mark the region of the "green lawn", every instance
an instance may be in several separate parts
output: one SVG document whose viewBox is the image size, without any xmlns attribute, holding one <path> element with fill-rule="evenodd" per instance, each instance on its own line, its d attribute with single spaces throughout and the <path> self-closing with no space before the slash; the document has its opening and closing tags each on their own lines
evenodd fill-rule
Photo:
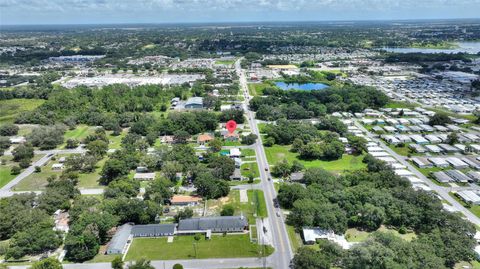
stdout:
<svg viewBox="0 0 480 269">
<path fill-rule="evenodd" d="M 10 99 L 8 100 L 0 100 L 0 124 L 5 123 L 11 123 L 15 121 L 16 116 L 22 113 L 33 110 L 39 106 L 44 103 L 45 100 L 39 99 Z"/>
<path fill-rule="evenodd" d="M 406 145 L 402 147 L 398 147 L 394 145 L 390 144 L 389 147 L 398 154 L 403 156 L 414 155 L 413 151 L 412 153 L 411 151 L 407 144 Z"/>
<path fill-rule="evenodd" d="M 265 199 L 263 191 L 259 190 L 248 190 L 247 193 L 249 201 L 249 202 L 252 206 L 253 210 L 257 213 L 257 217 L 261 217 L 264 218 L 268 217 L 268 211 L 267 211 Z"/>
<path fill-rule="evenodd" d="M 235 62 L 235 60 L 231 59 L 233 60 L 217 60 L 216 59 L 215 64 L 220 65 L 233 65 Z"/>
<path fill-rule="evenodd" d="M 95 129 L 95 128 L 90 126 L 84 125 L 77 125 L 75 129 L 66 131 L 64 137 L 65 141 L 69 139 L 73 139 L 77 140 L 81 142 L 84 139 L 89 135 L 94 133 Z M 66 145 L 64 144 L 62 147 L 63 147 Z"/>
<path fill-rule="evenodd" d="M 286 227 L 288 235 L 292 248 L 293 252 L 295 253 L 297 249 L 304 245 L 303 244 L 300 234 L 296 233 L 294 227 L 289 225 L 286 225 Z"/>
<path fill-rule="evenodd" d="M 251 175 L 255 178 L 259 177 L 259 170 L 257 162 L 256 161 L 252 163 L 245 163 L 241 165 L 241 172 L 242 176 L 247 178 Z"/>
<path fill-rule="evenodd" d="M 195 241 L 194 236 L 175 236 L 173 243 L 167 243 L 167 237 L 155 238 L 135 238 L 126 256 L 126 261 L 136 260 L 141 258 L 145 258 L 149 260 L 187 259 L 226 258 L 258 257 L 262 255 L 262 247 L 254 243 L 251 243 L 248 234 L 242 234 L 240 235 L 229 235 L 225 236 L 217 235 L 213 235 L 211 240 L 206 240 L 202 237 L 199 241 Z M 265 246 L 265 256 L 270 255 L 273 251 L 273 247 Z"/>
<path fill-rule="evenodd" d="M 338 160 L 330 161 L 315 160 L 311 161 L 299 160 L 306 168 L 315 167 L 319 167 L 329 171 L 341 172 L 347 170 L 357 170 L 365 168 L 367 166 L 362 162 L 364 155 L 356 156 L 344 154 L 342 158 Z M 286 158 L 290 163 L 297 159 L 298 153 L 289 152 L 290 146 L 275 145 L 271 147 L 265 147 L 265 151 L 269 164 L 272 165 Z"/>
<path fill-rule="evenodd" d="M 47 178 L 53 175 L 60 176 L 62 172 L 60 171 L 52 171 L 51 166 L 58 161 L 50 160 L 47 164 L 41 167 L 41 172 L 37 173 L 33 173 L 18 183 L 14 188 L 15 191 L 32 191 L 43 190 L 47 184 Z M 85 188 L 97 188 L 101 187 L 97 181 L 100 176 L 99 174 L 103 165 L 106 160 L 106 157 L 98 162 L 96 166 L 96 170 L 92 173 L 79 173 L 78 183 L 78 187 Z M 63 156 L 68 156 L 66 155 L 58 155 L 57 159 Z"/>
<path fill-rule="evenodd" d="M 373 232 L 368 232 L 359 230 L 355 228 L 351 228 L 346 231 L 345 236 L 348 242 L 362 242 L 366 240 L 371 234 Z M 381 226 L 377 231 L 381 232 L 392 233 L 397 236 L 407 241 L 412 241 L 415 237 L 416 239 L 416 234 L 413 232 L 409 232 L 405 234 L 400 234 L 397 230 L 388 228 L 384 226 Z"/>
<path fill-rule="evenodd" d="M 256 156 L 255 151 L 254 149 L 246 148 L 245 149 L 241 149 L 241 155 L 246 157 L 249 156 Z"/>
<path fill-rule="evenodd" d="M 255 214 L 259 217 L 267 217 L 268 215 L 263 191 L 259 190 L 247 190 L 248 202 L 246 203 L 241 203 L 239 190 L 231 190 L 228 196 L 220 199 L 212 200 L 208 200 L 207 205 L 209 211 L 215 211 L 219 214 L 223 206 L 229 204 L 233 206 L 235 210 L 234 215 L 243 215 L 248 218 L 249 224 L 255 225 L 256 220 Z"/>
<path fill-rule="evenodd" d="M 416 107 L 418 107 L 418 105 L 410 102 L 394 101 L 389 101 L 385 106 L 385 108 L 399 109 L 403 108 L 407 108 L 412 109 Z"/>
<path fill-rule="evenodd" d="M 15 175 L 11 175 L 11 167 L 7 165 L 0 165 L 0 188 L 4 186 L 13 179 L 15 178 Z"/>
<path fill-rule="evenodd" d="M 231 146 L 229 147 L 235 146 L 239 146 L 243 145 L 239 142 L 241 141 L 223 141 L 223 146 Z"/>
<path fill-rule="evenodd" d="M 119 135 L 118 136 L 114 136 L 112 135 L 112 131 L 108 131 L 107 133 L 109 141 L 109 148 L 112 149 L 120 149 L 121 147 L 121 140 L 126 136 L 126 132 L 124 131 Z M 159 141 L 159 139 L 156 140 Z"/>
<path fill-rule="evenodd" d="M 265 133 L 265 128 L 267 124 L 268 123 L 259 123 L 257 124 L 259 132 L 261 133 Z"/>
<path fill-rule="evenodd" d="M 253 96 L 259 96 L 263 95 L 263 90 L 268 87 L 274 87 L 267 83 L 250 83 L 249 85 L 248 83 L 249 94 Z"/>
</svg>

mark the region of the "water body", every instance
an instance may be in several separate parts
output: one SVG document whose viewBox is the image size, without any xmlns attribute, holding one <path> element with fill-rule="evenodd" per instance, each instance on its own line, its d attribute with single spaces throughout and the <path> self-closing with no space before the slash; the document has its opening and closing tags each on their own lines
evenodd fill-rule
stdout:
<svg viewBox="0 0 480 269">
<path fill-rule="evenodd" d="M 459 53 L 459 52 L 463 53 L 476 54 L 480 52 L 480 42 L 457 42 L 458 48 L 452 49 L 439 49 L 417 48 L 406 48 L 398 47 L 394 48 L 390 47 L 386 47 L 382 48 L 384 50 L 388 52 L 403 53 L 428 53 L 432 54 L 437 53 Z"/>
<path fill-rule="evenodd" d="M 329 87 L 328 85 L 321 83 L 291 83 L 279 82 L 275 82 L 275 85 L 283 90 L 303 90 L 307 91 L 316 90 L 321 90 Z"/>
</svg>

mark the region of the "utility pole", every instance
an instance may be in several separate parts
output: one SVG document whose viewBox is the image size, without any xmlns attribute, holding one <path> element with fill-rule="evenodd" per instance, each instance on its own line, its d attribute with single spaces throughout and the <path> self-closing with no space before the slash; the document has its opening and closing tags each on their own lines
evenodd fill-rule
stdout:
<svg viewBox="0 0 480 269">
<path fill-rule="evenodd" d="M 197 254 L 196 243 L 193 243 L 194 250 L 195 254 L 195 260 L 197 258 Z"/>
</svg>

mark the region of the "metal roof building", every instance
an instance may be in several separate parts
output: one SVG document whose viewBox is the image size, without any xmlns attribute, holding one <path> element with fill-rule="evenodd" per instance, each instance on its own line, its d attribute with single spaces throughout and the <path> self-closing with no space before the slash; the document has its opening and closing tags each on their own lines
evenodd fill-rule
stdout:
<svg viewBox="0 0 480 269">
<path fill-rule="evenodd" d="M 445 183 L 446 183 L 454 181 L 453 179 L 442 171 L 438 171 L 440 172 L 434 172 L 433 174 L 435 178 L 438 182 Z"/>
<path fill-rule="evenodd" d="M 248 225 L 247 219 L 243 216 L 221 216 L 219 217 L 210 217 L 196 218 L 184 219 L 179 221 L 178 230 L 183 232 L 188 231 L 203 231 L 210 230 L 213 232 L 243 232 Z"/>
<path fill-rule="evenodd" d="M 106 253 L 109 254 L 122 254 L 125 252 L 128 241 L 131 240 L 131 235 L 132 225 L 128 224 L 125 224 L 119 227 L 118 227 L 116 232 L 109 244 Z"/>
<path fill-rule="evenodd" d="M 151 237 L 170 236 L 174 235 L 175 231 L 175 224 L 149 224 L 145 225 L 136 225 L 132 227 L 131 233 L 133 237 Z"/>
</svg>

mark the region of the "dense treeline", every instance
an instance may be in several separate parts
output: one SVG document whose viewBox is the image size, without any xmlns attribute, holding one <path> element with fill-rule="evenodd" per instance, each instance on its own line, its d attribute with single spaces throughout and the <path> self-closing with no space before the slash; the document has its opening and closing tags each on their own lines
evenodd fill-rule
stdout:
<svg viewBox="0 0 480 269">
<path fill-rule="evenodd" d="M 282 206 L 292 211 L 286 220 L 299 230 L 303 227 L 319 227 L 343 234 L 349 226 L 368 231 L 375 231 L 382 225 L 392 227 L 404 233 L 410 229 L 417 234 L 417 238 L 410 242 L 395 238 L 390 235 L 378 234 L 341 255 L 337 252 L 331 262 L 322 267 L 302 267 L 303 262 L 309 259 L 313 259 L 317 252 L 300 251 L 294 260 L 295 268 L 328 268 L 336 263 L 345 268 L 435 268 L 453 267 L 456 262 L 473 260 L 473 254 L 475 227 L 457 215 L 444 211 L 440 200 L 430 193 L 413 189 L 408 181 L 397 176 L 386 164 L 367 155 L 365 159 L 369 170 L 345 174 L 341 176 L 335 176 L 319 168 L 308 169 L 305 174 L 306 188 L 296 184 L 282 185 L 279 191 L 278 200 Z M 329 255 L 328 251 L 320 255 Z"/>
<path fill-rule="evenodd" d="M 384 106 L 388 101 L 388 97 L 382 92 L 370 87 L 351 85 L 344 85 L 341 87 L 331 87 L 325 90 L 313 91 L 287 91 L 271 88 L 263 92 L 268 97 L 255 97 L 251 99 L 250 104 L 251 109 L 257 112 L 256 117 L 263 120 L 276 120 L 281 118 L 294 119 L 302 119 L 309 118 L 313 116 L 319 116 L 338 111 L 360 112 L 367 108 L 376 108 Z"/>
<path fill-rule="evenodd" d="M 471 62 L 471 59 L 468 58 L 467 54 L 463 53 L 456 53 L 458 54 L 448 53 L 391 53 L 386 56 L 385 61 L 388 63 L 407 62 L 411 63 L 432 62 L 443 62 L 455 60 L 460 60 L 466 62 Z"/>
</svg>

